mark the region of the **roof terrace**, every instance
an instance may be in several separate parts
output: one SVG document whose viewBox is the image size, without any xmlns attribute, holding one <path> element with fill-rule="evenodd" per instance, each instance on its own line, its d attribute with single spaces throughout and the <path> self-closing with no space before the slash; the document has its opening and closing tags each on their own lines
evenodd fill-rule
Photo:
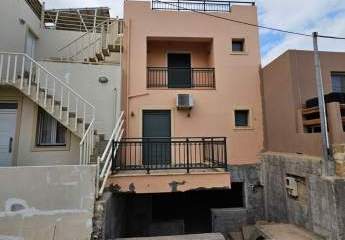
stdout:
<svg viewBox="0 0 345 240">
<path fill-rule="evenodd" d="M 246 5 L 255 6 L 255 2 L 251 1 L 244 2 L 242 1 L 231 1 L 211 0 L 153 0 L 151 5 L 153 10 L 179 11 L 191 11 L 214 12 L 230 12 L 233 5 Z"/>
</svg>

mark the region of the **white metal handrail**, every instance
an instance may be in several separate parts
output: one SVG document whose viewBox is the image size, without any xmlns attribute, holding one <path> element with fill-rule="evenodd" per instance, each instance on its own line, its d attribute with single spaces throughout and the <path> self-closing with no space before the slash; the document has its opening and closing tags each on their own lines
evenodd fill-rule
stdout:
<svg viewBox="0 0 345 240">
<path fill-rule="evenodd" d="M 83 153 L 87 150 L 91 154 L 81 154 L 80 164 L 86 164 L 89 162 L 93 149 L 93 144 L 95 113 L 95 107 L 68 85 L 46 69 L 46 68 L 24 53 L 4 52 L 0 52 L 0 84 L 12 85 L 20 90 L 61 123 L 70 130 L 82 138 L 81 149 Z M 87 123 L 89 125 L 86 130 Z"/>
<path fill-rule="evenodd" d="M 116 123 L 110 138 L 102 155 L 102 156 L 97 158 L 97 177 L 96 188 L 98 196 L 102 195 L 103 192 L 106 185 L 107 180 L 111 172 L 112 162 L 112 157 L 116 155 L 117 151 L 117 146 L 114 150 L 112 147 L 112 142 L 115 141 L 117 142 L 121 140 L 124 132 L 123 125 L 124 127 L 124 112 L 122 111 Z M 101 167 L 100 169 L 101 165 L 103 165 L 102 168 Z"/>
<path fill-rule="evenodd" d="M 82 138 L 82 139 L 80 142 L 80 165 L 86 165 L 90 164 L 90 159 L 94 149 L 94 130 L 95 120 L 93 120 L 90 124 Z"/>
<path fill-rule="evenodd" d="M 78 37 L 67 44 L 58 50 L 58 57 L 63 60 L 80 61 L 89 61 L 96 58 L 96 54 L 103 54 L 103 49 L 108 49 L 109 45 L 115 44 L 117 37 L 120 36 L 117 31 L 120 25 L 120 20 L 114 19 L 109 18 L 95 26 L 94 28 Z"/>
</svg>

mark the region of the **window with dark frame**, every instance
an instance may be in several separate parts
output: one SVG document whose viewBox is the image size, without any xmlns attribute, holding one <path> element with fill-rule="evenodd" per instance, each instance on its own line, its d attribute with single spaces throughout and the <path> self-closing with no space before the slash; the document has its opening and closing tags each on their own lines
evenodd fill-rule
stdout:
<svg viewBox="0 0 345 240">
<path fill-rule="evenodd" d="M 51 116 L 45 111 L 41 108 L 39 108 L 38 111 L 37 118 L 36 139 L 36 145 L 39 146 L 66 146 L 66 128 L 55 119 Z"/>
<path fill-rule="evenodd" d="M 244 46 L 245 40 L 243 39 L 232 39 L 232 52 L 244 52 Z"/>
<path fill-rule="evenodd" d="M 331 73 L 332 87 L 332 91 L 334 92 L 341 93 L 345 93 L 345 73 Z"/>
<path fill-rule="evenodd" d="M 244 110 L 235 110 L 235 127 L 249 127 L 249 110 L 248 110 L 242 109 Z"/>
</svg>

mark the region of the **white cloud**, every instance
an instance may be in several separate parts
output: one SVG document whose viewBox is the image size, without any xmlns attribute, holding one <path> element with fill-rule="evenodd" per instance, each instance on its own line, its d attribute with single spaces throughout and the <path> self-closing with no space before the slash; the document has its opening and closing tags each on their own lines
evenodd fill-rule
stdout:
<svg viewBox="0 0 345 240">
<path fill-rule="evenodd" d="M 311 34 L 312 32 L 316 31 L 324 35 L 345 36 L 345 0 L 291 0 L 287 1 L 267 0 L 258 0 L 260 24 L 300 32 Z M 280 42 L 278 42 L 262 56 L 262 63 L 265 65 L 288 49 L 299 49 L 312 50 L 312 39 L 310 38 L 284 34 Z M 319 45 L 320 50 L 329 51 L 345 51 L 345 40 L 320 40 Z M 265 39 L 275 33 L 264 30 L 260 32 L 262 35 L 269 34 Z M 266 42 L 261 42 L 261 46 L 265 46 Z"/>
</svg>

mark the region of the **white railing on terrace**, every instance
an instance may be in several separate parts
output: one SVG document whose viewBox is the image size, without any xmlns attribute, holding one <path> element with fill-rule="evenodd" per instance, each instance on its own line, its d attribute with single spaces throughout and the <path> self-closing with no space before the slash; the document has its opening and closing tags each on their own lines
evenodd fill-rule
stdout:
<svg viewBox="0 0 345 240">
<path fill-rule="evenodd" d="M 114 129 L 109 140 L 103 153 L 102 156 L 97 158 L 97 173 L 96 190 L 97 196 L 101 196 L 106 186 L 107 180 L 110 174 L 111 174 L 112 162 L 113 161 L 112 157 L 116 155 L 117 150 L 118 150 L 116 146 L 114 149 L 112 145 L 113 141 L 117 142 L 121 140 L 124 132 L 123 125 L 124 127 L 124 112 L 122 111 L 118 119 Z"/>
<path fill-rule="evenodd" d="M 80 164 L 88 164 L 93 150 L 94 142 L 94 133 L 95 107 L 80 95 L 68 85 L 46 69 L 46 68 L 26 54 L 22 53 L 0 52 L 0 84 L 10 85 L 15 87 L 32 100 L 72 132 L 81 138 L 80 146 L 81 150 L 80 159 Z"/>
<path fill-rule="evenodd" d="M 95 62 L 97 58 L 97 55 L 102 55 L 109 51 L 109 46 L 115 46 L 121 44 L 121 39 L 122 35 L 121 31 L 123 22 L 119 20 L 115 19 L 108 19 L 96 25 L 91 31 L 86 32 L 79 37 L 73 40 L 66 45 L 59 49 L 57 55 L 60 60 L 73 61 L 88 62 L 90 61 Z"/>
</svg>

